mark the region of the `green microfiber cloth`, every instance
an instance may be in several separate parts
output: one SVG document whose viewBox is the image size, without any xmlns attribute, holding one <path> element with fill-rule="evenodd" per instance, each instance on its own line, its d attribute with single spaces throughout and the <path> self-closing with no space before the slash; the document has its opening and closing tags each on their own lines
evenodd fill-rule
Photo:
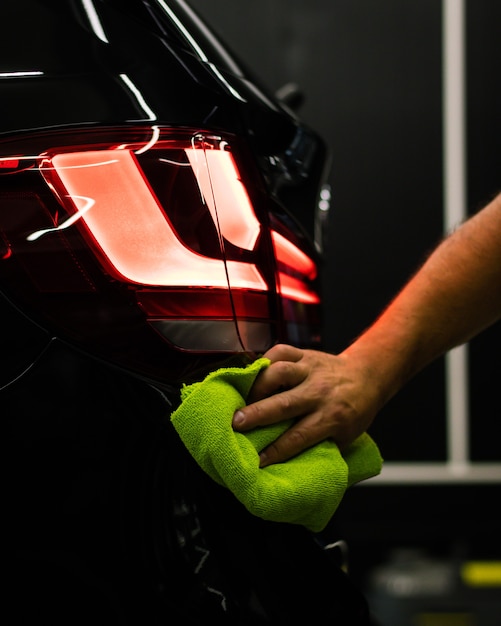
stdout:
<svg viewBox="0 0 501 626">
<path fill-rule="evenodd" d="M 233 412 L 245 406 L 247 396 L 258 373 L 271 363 L 267 358 L 259 358 L 247 367 L 222 368 L 209 374 L 203 381 L 183 386 L 181 390 L 181 403 L 171 416 L 172 423 L 188 450 L 201 467 L 213 480 L 229 489 L 252 514 L 267 520 L 299 524 L 314 532 L 323 530 L 336 510 L 347 488 L 360 481 L 376 475 L 382 470 L 382 460 L 378 448 L 369 435 L 364 432 L 342 455 L 334 442 L 326 440 L 306 450 L 288 461 L 260 468 L 258 453 L 290 427 L 292 422 L 288 421 L 257 428 L 250 432 L 240 433 L 232 429 Z"/>
</svg>

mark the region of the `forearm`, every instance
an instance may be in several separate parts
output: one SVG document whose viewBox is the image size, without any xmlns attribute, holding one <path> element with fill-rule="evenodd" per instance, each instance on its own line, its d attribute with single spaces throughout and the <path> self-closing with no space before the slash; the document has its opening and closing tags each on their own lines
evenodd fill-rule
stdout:
<svg viewBox="0 0 501 626">
<path fill-rule="evenodd" d="M 285 345 L 274 346 L 266 355 L 272 363 L 258 378 L 249 397 L 250 404 L 237 412 L 233 425 L 243 431 L 285 419 L 296 419 L 296 423 L 263 452 L 262 465 L 284 461 L 323 439 L 332 438 L 342 450 L 368 429 L 377 413 L 410 379 L 427 365 L 453 347 L 464 343 L 501 317 L 501 195 L 444 240 L 376 321 L 342 353 L 337 355 L 311 350 L 303 350 Z"/>
<path fill-rule="evenodd" d="M 501 195 L 498 195 L 486 208 L 465 223 L 438 246 L 425 263 L 372 326 L 344 353 L 366 364 L 367 374 L 378 381 L 378 393 L 383 404 L 420 370 L 448 350 L 467 341 L 501 317 Z"/>
</svg>

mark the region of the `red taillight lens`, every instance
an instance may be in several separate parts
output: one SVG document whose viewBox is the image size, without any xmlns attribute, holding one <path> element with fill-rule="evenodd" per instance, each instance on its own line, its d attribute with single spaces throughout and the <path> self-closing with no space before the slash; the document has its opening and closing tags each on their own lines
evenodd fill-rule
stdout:
<svg viewBox="0 0 501 626">
<path fill-rule="evenodd" d="M 43 159 L 41 168 L 49 184 L 68 200 L 64 202 L 72 214 L 56 227 L 36 231 L 28 236 L 29 242 L 58 229 L 64 229 L 81 220 L 99 248 L 107 270 L 122 280 L 143 285 L 165 287 L 186 286 L 228 288 L 227 272 L 232 274 L 235 287 L 266 290 L 266 284 L 254 264 L 228 260 L 225 266 L 219 253 L 217 258 L 196 252 L 180 238 L 169 218 L 169 204 L 162 206 L 146 178 L 135 153 L 129 149 L 121 148 L 102 151 L 70 152 Z M 189 158 L 175 163 L 155 154 L 165 170 L 189 166 L 199 184 L 200 202 L 206 205 L 214 223 L 228 241 L 235 240 L 244 249 L 254 250 L 260 227 L 241 184 L 236 178 L 236 170 L 231 168 L 231 153 L 221 151 L 206 154 L 204 149 L 196 150 L 184 150 Z M 225 177 L 228 185 L 238 182 L 237 193 L 224 192 Z M 212 178 L 222 180 L 217 187 L 212 187 Z M 190 212 L 190 203 L 180 209 Z M 162 154 L 162 145 L 154 150 Z M 208 235 L 200 233 L 201 238 Z"/>
<path fill-rule="evenodd" d="M 255 166 L 236 138 L 156 127 L 152 128 L 114 129 L 45 134 L 0 144 L 0 231 L 3 243 L 0 279 L 9 294 L 37 319 L 62 337 L 120 362 L 153 363 L 168 350 L 203 353 L 265 350 L 277 339 L 283 340 L 283 310 L 316 309 L 319 299 L 312 286 L 316 276 L 316 264 L 289 236 L 269 226 L 270 201 L 255 171 Z M 303 323 L 293 311 L 287 323 Z"/>
</svg>

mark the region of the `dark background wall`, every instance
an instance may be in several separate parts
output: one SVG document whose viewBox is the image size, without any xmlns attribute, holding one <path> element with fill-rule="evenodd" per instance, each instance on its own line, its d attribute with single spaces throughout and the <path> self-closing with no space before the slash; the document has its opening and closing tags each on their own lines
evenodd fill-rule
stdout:
<svg viewBox="0 0 501 626">
<path fill-rule="evenodd" d="M 192 4 L 250 67 L 274 90 L 291 81 L 300 85 L 306 97 L 300 116 L 325 137 L 332 151 L 332 207 L 326 256 L 325 289 L 325 349 L 338 352 L 356 337 L 376 316 L 443 234 L 442 45 L 442 1 L 430 0 L 190 0 Z M 446 551 L 459 544 L 475 554 L 500 555 L 501 546 L 497 533 L 501 520 L 495 501 L 500 498 L 500 484 L 456 484 L 359 487 L 348 493 L 334 523 L 334 531 L 346 536 L 354 547 L 354 563 L 365 570 L 394 544 L 418 544 Z M 500 125 L 501 109 L 501 3 L 497 0 L 465 0 L 467 91 L 467 205 L 473 213 L 501 189 Z M 371 430 L 387 461 L 443 461 L 446 457 L 444 363 L 442 359 L 423 372 L 384 409 Z M 470 343 L 471 449 L 472 460 L 501 462 L 501 406 L 499 398 L 501 332 L 498 324 Z"/>
</svg>

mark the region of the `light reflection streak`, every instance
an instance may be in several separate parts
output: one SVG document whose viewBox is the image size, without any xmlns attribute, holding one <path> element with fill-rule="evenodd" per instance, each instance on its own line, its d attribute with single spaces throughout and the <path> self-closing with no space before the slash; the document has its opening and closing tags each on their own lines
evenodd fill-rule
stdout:
<svg viewBox="0 0 501 626">
<path fill-rule="evenodd" d="M 171 165 L 182 167 L 191 167 L 190 163 L 174 161 L 175 160 L 171 160 L 164 158 L 159 158 L 159 161 Z"/>
<path fill-rule="evenodd" d="M 126 74 L 120 74 L 120 77 L 136 98 L 138 103 L 151 121 L 157 119 L 157 117 L 150 107 L 147 104 L 143 96 L 140 91 Z"/>
<path fill-rule="evenodd" d="M 233 95 L 242 102 L 247 102 L 239 93 L 224 77 L 216 66 L 212 63 L 208 63 L 208 65 L 213 72 L 219 79 L 227 88 L 230 92 Z"/>
<path fill-rule="evenodd" d="M 158 2 L 176 25 L 185 37 L 197 54 L 202 61 L 208 62 L 208 59 L 204 52 L 192 36 L 169 6 L 162 0 L 158 0 Z"/>
<path fill-rule="evenodd" d="M 217 50 L 219 55 L 224 58 L 225 64 L 229 67 L 231 72 L 236 75 L 242 75 L 242 71 L 235 62 L 235 60 L 230 56 L 217 38 L 213 36 L 212 32 L 207 28 L 203 21 L 199 19 L 198 15 L 193 11 L 191 7 L 182 0 L 178 0 L 178 3 L 182 6 L 184 10 L 190 17 L 193 22 L 195 22 L 198 28 L 210 42 L 212 47 Z"/>
<path fill-rule="evenodd" d="M 10 156 L 0 157 L 0 163 L 4 164 L 10 161 L 14 163 L 13 168 L 17 162 L 22 161 L 33 161 L 39 159 L 41 155 L 26 155 L 24 156 Z M 92 167 L 96 167 L 106 165 L 110 165 L 118 161 L 115 159 L 110 159 L 105 161 L 98 161 L 91 163 L 79 165 L 67 166 L 65 167 L 70 168 L 79 168 L 83 167 L 87 168 Z M 37 170 L 42 171 L 53 170 L 53 165 L 46 167 L 42 165 L 37 168 Z M 2 165 L 5 167 L 7 165 Z"/>
<path fill-rule="evenodd" d="M 215 594 L 219 596 L 221 600 L 221 604 L 222 610 L 226 612 L 227 611 L 227 607 L 226 598 L 223 592 L 210 586 L 207 586 L 207 590 L 210 592 Z"/>
<path fill-rule="evenodd" d="M 45 234 L 52 232 L 59 231 L 67 228 L 74 224 L 79 219 L 95 204 L 95 199 L 83 196 L 66 196 L 72 198 L 72 200 L 79 199 L 83 200 L 87 203 L 73 215 L 72 215 L 58 226 L 40 230 L 30 234 L 27 238 L 28 241 L 35 241 Z"/>
<path fill-rule="evenodd" d="M 0 72 L 0 78 L 11 78 L 39 76 L 45 74 L 41 71 L 16 71 L 14 72 Z"/>
<path fill-rule="evenodd" d="M 247 102 L 228 82 L 220 72 L 218 68 L 214 64 L 210 62 L 208 58 L 191 34 L 185 27 L 172 10 L 163 0 L 158 0 L 159 3 L 163 8 L 182 33 L 193 49 L 202 61 L 207 64 L 216 77 L 220 80 L 234 96 L 243 102 Z M 183 2 L 183 6 L 187 7 Z"/>
<path fill-rule="evenodd" d="M 11 161 L 18 162 L 16 161 L 27 160 L 32 160 L 36 159 L 40 156 L 39 155 L 31 156 L 27 155 L 29 156 L 10 156 L 0 157 L 1 162 Z"/>
<path fill-rule="evenodd" d="M 97 161 L 90 163 L 85 164 L 69 165 L 58 168 L 61 169 L 77 169 L 86 168 L 99 167 L 105 165 L 110 165 L 118 162 L 118 159 L 112 159 L 105 161 Z M 53 165 L 46 167 L 41 165 L 38 169 L 41 171 L 53 170 Z"/>
<path fill-rule="evenodd" d="M 99 18 L 92 0 L 81 0 L 84 9 L 87 15 L 90 24 L 94 32 L 100 40 L 105 43 L 109 43 Z"/>
<path fill-rule="evenodd" d="M 160 129 L 159 127 L 155 125 L 156 126 L 152 126 L 152 137 L 148 143 L 144 146 L 136 151 L 135 150 L 135 154 L 142 154 L 144 153 L 153 147 L 157 142 L 160 136 Z"/>
</svg>

